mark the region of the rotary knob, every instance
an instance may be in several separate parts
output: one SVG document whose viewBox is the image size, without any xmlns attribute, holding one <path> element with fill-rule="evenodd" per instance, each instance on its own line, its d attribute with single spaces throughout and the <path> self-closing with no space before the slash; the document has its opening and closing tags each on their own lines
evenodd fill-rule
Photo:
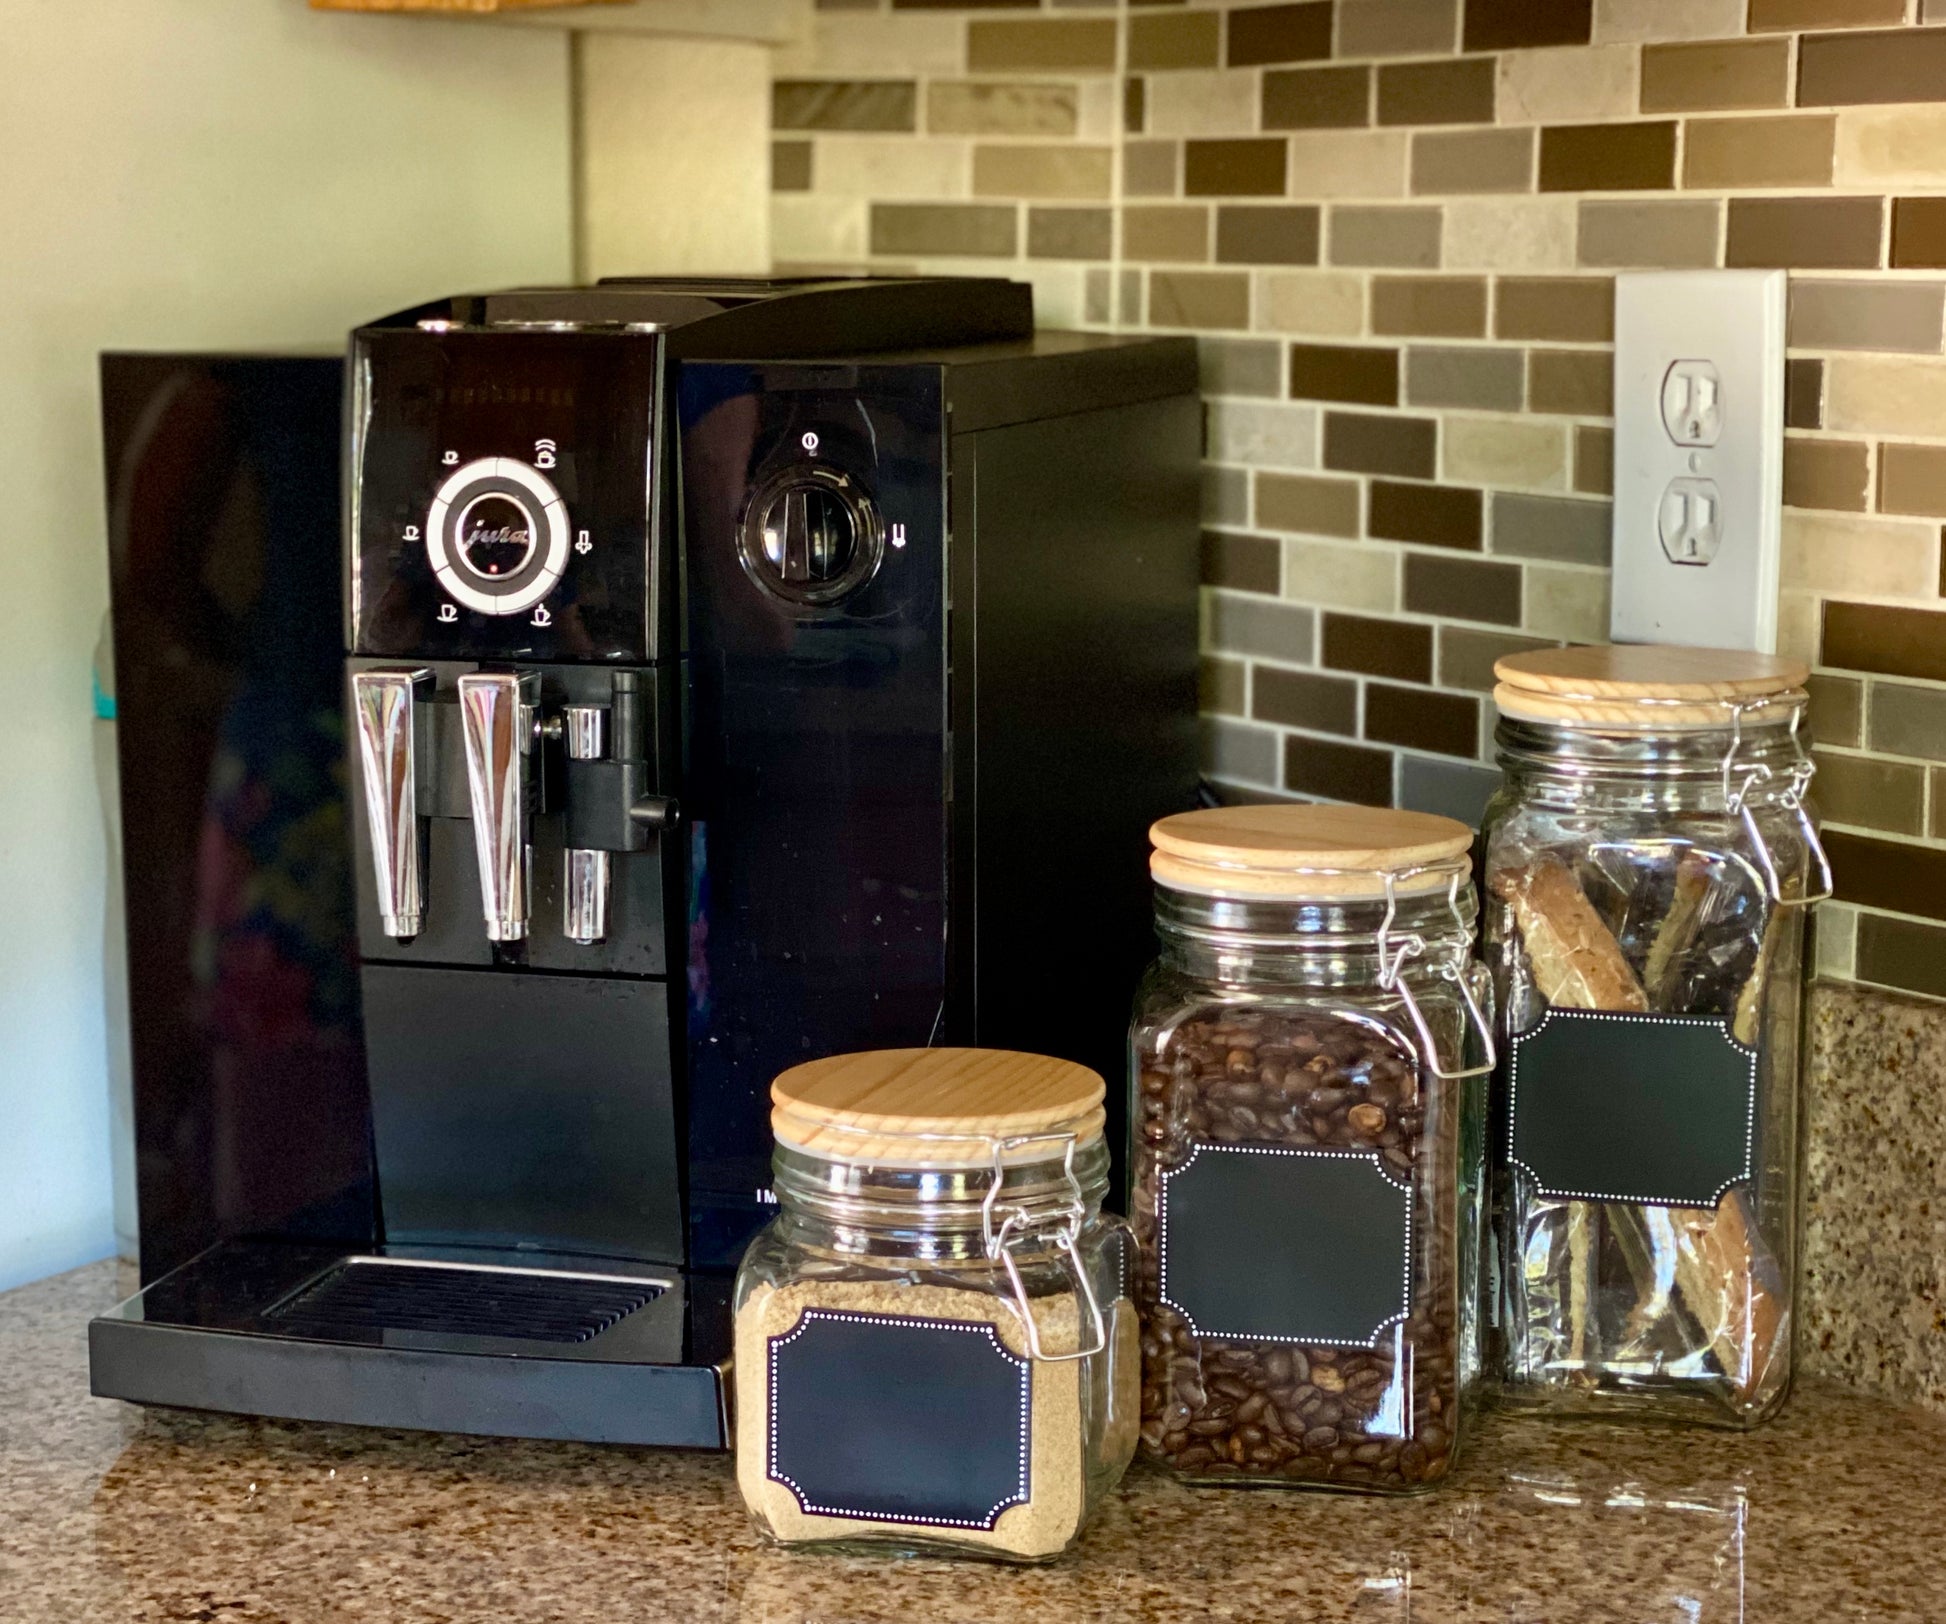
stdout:
<svg viewBox="0 0 1946 1624">
<path fill-rule="evenodd" d="M 874 505 L 851 476 L 832 469 L 792 467 L 760 483 L 748 498 L 741 527 L 740 556 L 746 572 L 762 590 L 787 601 L 807 605 L 829 605 L 848 595 L 871 578 L 882 560 L 883 528 Z"/>
<path fill-rule="evenodd" d="M 538 604 L 558 584 L 569 557 L 570 524 L 565 504 L 551 482 L 534 467 L 512 458 L 482 458 L 455 469 L 438 489 L 429 510 L 425 530 L 429 560 L 440 583 L 456 601 L 483 614 L 502 616 L 523 613 Z"/>
</svg>

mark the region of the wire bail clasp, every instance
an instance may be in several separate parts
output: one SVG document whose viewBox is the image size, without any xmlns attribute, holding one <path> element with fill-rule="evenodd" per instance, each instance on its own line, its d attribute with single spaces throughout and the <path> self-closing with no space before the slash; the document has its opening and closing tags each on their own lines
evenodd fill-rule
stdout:
<svg viewBox="0 0 1946 1624">
<path fill-rule="evenodd" d="M 1468 972 L 1468 926 L 1458 898 L 1467 870 L 1455 867 L 1448 877 L 1447 903 L 1461 934 L 1451 953 L 1434 967 L 1437 974 L 1454 983 L 1482 1045 L 1483 1063 L 1448 1071 L 1441 1063 L 1437 1042 L 1423 1013 L 1402 974 L 1405 963 L 1425 955 L 1425 937 L 1416 933 L 1398 937 L 1395 947 L 1391 929 L 1397 917 L 1397 882 L 1428 872 L 1430 864 L 1412 868 L 1382 871 L 1386 908 L 1376 934 L 1379 987 L 1399 996 L 1417 1035 L 1426 1067 L 1435 1078 L 1448 1081 L 1463 1080 L 1492 1072 L 1497 1064 L 1497 1051 L 1491 1026 L 1474 992 Z"/>
<path fill-rule="evenodd" d="M 1768 901 L 1780 907 L 1806 906 L 1830 899 L 1836 889 L 1829 859 L 1805 803 L 1805 794 L 1817 770 L 1815 762 L 1804 752 L 1799 736 L 1803 704 L 1793 703 L 1788 732 L 1795 755 L 1788 784 L 1777 799 L 1793 816 L 1818 875 L 1816 886 L 1801 896 L 1788 896 L 1771 847 L 1762 832 L 1748 799 L 1752 790 L 1775 779 L 1775 769 L 1765 762 L 1738 762 L 1743 742 L 1743 715 L 1784 702 L 1772 695 L 1730 702 L 1731 740 L 1722 762 L 1721 781 L 1726 808 L 1740 820 L 1754 848 L 1764 876 Z"/>
<path fill-rule="evenodd" d="M 993 1179 L 982 1203 L 982 1236 L 987 1258 L 1001 1262 L 1007 1273 L 1032 1359 L 1041 1362 L 1065 1362 L 1095 1357 L 1107 1347 L 1108 1333 L 1100 1303 L 1078 1249 L 1079 1235 L 1086 1216 L 1086 1200 L 1073 1166 L 1078 1143 L 1075 1134 L 1051 1132 L 991 1139 Z M 1051 1245 L 1064 1255 L 1078 1288 L 1077 1301 L 1085 1306 L 1085 1321 L 1077 1327 L 1077 1350 L 1065 1354 L 1046 1351 L 1015 1256 L 1030 1244 Z M 1036 1211 L 1017 1201 L 1003 1209 L 1000 1200 L 1007 1154 L 1036 1142 L 1063 1145 L 1062 1195 L 1059 1200 Z"/>
</svg>

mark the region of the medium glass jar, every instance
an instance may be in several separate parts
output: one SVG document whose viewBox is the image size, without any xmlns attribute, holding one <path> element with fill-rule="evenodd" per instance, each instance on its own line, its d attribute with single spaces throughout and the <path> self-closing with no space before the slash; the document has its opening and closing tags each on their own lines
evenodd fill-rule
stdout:
<svg viewBox="0 0 1946 1624">
<path fill-rule="evenodd" d="M 1798 1207 L 1798 1044 L 1804 909 L 1830 892 L 1830 877 L 1805 793 L 1813 771 L 1803 735 L 1806 668 L 1796 661 L 1738 652 L 1631 646 L 1537 651 L 1498 662 L 1499 757 L 1506 777 L 1484 820 L 1485 952 L 1495 979 L 1502 1052 L 1492 1132 L 1495 1277 L 1489 1288 L 1489 1333 L 1505 1398 L 1519 1404 L 1590 1413 L 1634 1411 L 1749 1426 L 1776 1411 L 1790 1384 Z"/>
<path fill-rule="evenodd" d="M 909 1554 L 962 1554 L 1030 1563 L 1066 1550 L 1135 1452 L 1139 1396 L 1137 1320 L 1125 1286 L 1131 1249 L 1126 1223 L 1101 1211 L 1109 1175 L 1101 1078 L 1078 1064 L 1002 1051 L 931 1049 L 859 1053 L 792 1068 L 773 1084 L 774 1182 L 780 1213 L 746 1252 L 734 1290 L 738 1481 L 759 1533 L 776 1544 Z"/>
<path fill-rule="evenodd" d="M 1131 1035 L 1131 1216 L 1141 1251 L 1136 1299 L 1143 1316 L 1143 1452 L 1187 1481 L 1295 1484 L 1373 1492 L 1409 1492 L 1435 1484 L 1453 1464 L 1478 1376 L 1477 1293 L 1485 1072 L 1493 1065 L 1482 972 L 1470 955 L 1476 906 L 1463 824 L 1423 814 L 1342 806 L 1218 808 L 1165 819 L 1152 830 L 1159 957 L 1139 990 Z"/>
</svg>

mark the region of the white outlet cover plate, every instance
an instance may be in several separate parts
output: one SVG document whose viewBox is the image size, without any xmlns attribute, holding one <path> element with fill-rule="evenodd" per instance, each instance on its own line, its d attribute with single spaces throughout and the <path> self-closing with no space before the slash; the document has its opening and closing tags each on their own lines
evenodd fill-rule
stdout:
<svg viewBox="0 0 1946 1624">
<path fill-rule="evenodd" d="M 1616 641 L 1776 651 L 1781 533 L 1786 275 L 1781 271 L 1626 272 L 1616 277 L 1612 640 Z M 1664 546 L 1658 519 L 1666 491 L 1675 480 L 1711 480 L 1719 491 L 1720 542 L 1708 564 L 1676 563 Z M 1720 379 L 1722 428 L 1713 446 L 1676 444 L 1663 419 L 1664 388 L 1671 367 L 1682 361 L 1710 361 Z"/>
</svg>

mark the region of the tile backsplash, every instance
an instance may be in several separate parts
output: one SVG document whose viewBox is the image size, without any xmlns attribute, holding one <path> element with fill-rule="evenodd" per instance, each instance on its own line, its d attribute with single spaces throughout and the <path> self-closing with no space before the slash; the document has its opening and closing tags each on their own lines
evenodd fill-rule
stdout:
<svg viewBox="0 0 1946 1624">
<path fill-rule="evenodd" d="M 1815 663 L 1813 719 L 1840 900 L 1820 921 L 1825 973 L 1946 997 L 1946 622 L 1940 545 L 1946 493 L 1946 7 L 1937 0 L 1307 0 L 1286 4 L 963 5 L 867 0 L 820 8 L 811 40 L 780 52 L 773 89 L 773 245 L 780 267 L 1003 273 L 1034 282 L 1043 324 L 1194 332 L 1202 339 L 1207 419 L 1204 706 L 1208 773 L 1238 793 L 1394 802 L 1473 816 L 1491 785 L 1491 663 L 1500 652 L 1607 634 L 1613 273 L 1620 268 L 1781 267 L 1790 271 L 1782 642 Z"/>
</svg>

